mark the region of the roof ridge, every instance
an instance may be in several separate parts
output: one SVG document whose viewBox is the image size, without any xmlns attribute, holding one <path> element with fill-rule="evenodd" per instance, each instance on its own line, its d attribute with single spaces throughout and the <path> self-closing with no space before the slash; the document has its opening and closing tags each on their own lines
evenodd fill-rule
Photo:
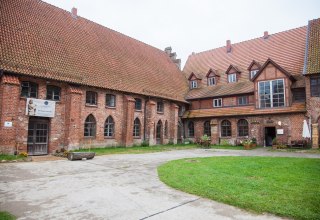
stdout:
<svg viewBox="0 0 320 220">
<path fill-rule="evenodd" d="M 309 25 L 306 25 L 302 26 L 286 30 L 277 32 L 272 34 L 269 34 L 269 38 L 271 36 L 282 34 L 286 32 L 288 32 L 293 31 L 297 29 L 301 29 L 306 27 Z M 197 52 L 199 53 L 193 53 L 189 55 L 189 57 L 192 56 L 204 53 L 213 51 L 219 49 L 227 47 L 225 46 L 222 46 L 214 48 L 208 50 Z M 251 41 L 263 38 L 264 37 L 257 37 L 253 38 L 246 40 L 230 44 L 233 46 L 233 45 L 237 45 L 248 42 L 249 41 Z M 315 18 L 314 20 L 316 20 Z"/>
</svg>

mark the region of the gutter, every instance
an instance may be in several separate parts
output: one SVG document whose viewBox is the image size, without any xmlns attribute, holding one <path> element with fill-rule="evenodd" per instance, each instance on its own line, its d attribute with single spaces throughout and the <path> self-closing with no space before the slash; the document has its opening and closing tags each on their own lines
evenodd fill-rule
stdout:
<svg viewBox="0 0 320 220">
<path fill-rule="evenodd" d="M 308 21 L 307 35 L 306 38 L 306 46 L 305 51 L 304 64 L 303 73 L 301 74 L 306 75 L 307 73 L 307 64 L 308 60 L 307 62 L 308 54 L 308 45 L 309 47 L 308 40 L 309 36 L 310 26 L 311 21 Z"/>
</svg>

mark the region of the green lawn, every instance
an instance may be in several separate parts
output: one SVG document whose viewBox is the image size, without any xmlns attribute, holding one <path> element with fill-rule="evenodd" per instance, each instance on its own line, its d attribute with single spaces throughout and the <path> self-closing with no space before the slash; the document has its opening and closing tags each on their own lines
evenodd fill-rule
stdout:
<svg viewBox="0 0 320 220">
<path fill-rule="evenodd" d="M 0 211 L 0 219 L 3 220 L 15 220 L 16 218 L 16 217 L 7 212 L 3 211 Z"/>
<path fill-rule="evenodd" d="M 0 154 L 0 161 L 3 160 L 8 160 L 6 161 L 13 160 L 24 160 L 26 157 L 18 155 L 19 156 L 14 155 L 2 154 Z"/>
<path fill-rule="evenodd" d="M 242 146 L 224 145 L 211 145 L 211 148 L 214 149 L 223 149 L 238 150 L 244 150 L 244 147 Z"/>
<path fill-rule="evenodd" d="M 84 149 L 74 150 L 74 152 L 84 151 L 88 151 L 95 152 L 97 156 L 98 155 L 118 154 L 135 154 L 148 153 L 165 151 L 174 150 L 178 150 L 191 149 L 196 148 L 196 145 L 192 144 L 187 144 L 189 145 L 160 145 L 141 147 L 142 146 L 126 147 L 112 147 L 100 148 Z"/>
<path fill-rule="evenodd" d="M 174 188 L 193 194 L 232 205 L 259 213 L 268 212 L 276 215 L 288 217 L 296 219 L 320 219 L 320 159 L 288 158 L 256 157 L 214 157 L 212 158 L 197 158 L 172 161 L 160 166 L 158 172 L 160 179 L 168 185 Z"/>
</svg>

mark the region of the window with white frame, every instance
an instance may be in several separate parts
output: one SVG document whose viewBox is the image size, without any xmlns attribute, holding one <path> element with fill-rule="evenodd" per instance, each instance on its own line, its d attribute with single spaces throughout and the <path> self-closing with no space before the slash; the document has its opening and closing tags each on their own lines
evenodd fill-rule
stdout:
<svg viewBox="0 0 320 220">
<path fill-rule="evenodd" d="M 284 84 L 284 80 L 282 79 L 276 79 L 278 80 L 265 81 L 259 82 L 259 104 L 260 108 L 281 107 L 285 106 L 285 97 Z"/>
<path fill-rule="evenodd" d="M 237 81 L 236 74 L 237 73 L 232 73 L 234 74 L 229 74 L 228 77 L 228 81 L 229 83 L 236 82 Z"/>
<path fill-rule="evenodd" d="M 251 70 L 250 73 L 250 77 L 251 79 L 257 74 L 259 70 Z"/>
<path fill-rule="evenodd" d="M 213 107 L 222 107 L 222 98 L 218 98 L 220 99 L 213 99 Z"/>
<path fill-rule="evenodd" d="M 211 86 L 215 85 L 215 78 L 213 77 L 208 77 L 208 85 Z"/>
<path fill-rule="evenodd" d="M 190 81 L 190 83 L 191 89 L 196 88 L 197 88 L 197 81 L 195 80 L 194 80 Z"/>
<path fill-rule="evenodd" d="M 241 96 L 239 97 L 238 98 L 238 105 L 248 105 L 248 96 Z"/>
</svg>

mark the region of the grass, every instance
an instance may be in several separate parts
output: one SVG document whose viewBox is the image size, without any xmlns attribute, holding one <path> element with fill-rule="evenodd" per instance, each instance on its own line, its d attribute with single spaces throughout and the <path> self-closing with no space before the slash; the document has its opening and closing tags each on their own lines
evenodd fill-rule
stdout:
<svg viewBox="0 0 320 220">
<path fill-rule="evenodd" d="M 16 155 L 0 154 L 0 161 L 3 160 L 9 161 L 16 160 L 24 160 L 26 157 L 18 155 L 16 157 Z"/>
<path fill-rule="evenodd" d="M 211 145 L 211 148 L 214 149 L 223 149 L 238 150 L 244 150 L 244 147 L 242 146 L 224 145 Z"/>
<path fill-rule="evenodd" d="M 158 173 L 161 180 L 171 187 L 190 193 L 259 213 L 266 212 L 281 216 L 297 219 L 320 219 L 320 183 L 319 179 L 320 173 L 320 159 L 294 158 L 254 157 L 215 157 L 213 158 L 197 158 L 172 161 L 158 167 Z"/>
<path fill-rule="evenodd" d="M 318 154 L 320 154 L 320 149 L 311 149 L 313 148 L 307 149 L 287 149 L 289 148 L 285 149 L 271 149 L 273 148 L 269 149 L 269 151 L 276 152 L 287 152 L 302 153 Z"/>
<path fill-rule="evenodd" d="M 179 145 L 160 145 L 141 147 L 143 146 L 125 147 L 114 147 L 98 148 L 84 149 L 74 150 L 74 152 L 80 152 L 78 151 L 84 152 L 89 152 L 87 151 L 95 152 L 97 156 L 98 155 L 119 154 L 138 154 L 147 153 L 158 152 L 174 150 L 180 150 L 191 149 L 196 148 L 196 145 L 192 144 L 185 145 L 181 144 L 177 144 Z"/>
<path fill-rule="evenodd" d="M 16 218 L 16 217 L 9 213 L 10 212 L 0 211 L 0 219 L 3 220 L 15 220 Z"/>
</svg>

